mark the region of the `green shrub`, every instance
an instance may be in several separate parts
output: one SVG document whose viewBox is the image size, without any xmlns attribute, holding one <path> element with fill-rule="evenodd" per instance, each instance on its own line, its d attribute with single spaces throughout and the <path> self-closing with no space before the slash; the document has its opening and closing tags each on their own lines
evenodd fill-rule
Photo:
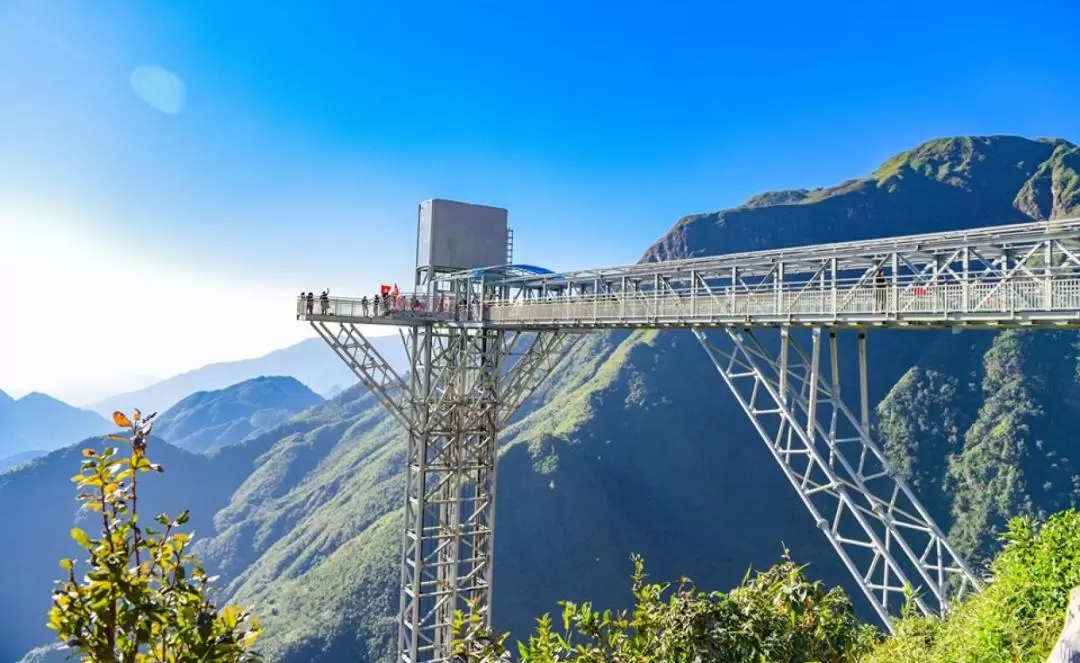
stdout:
<svg viewBox="0 0 1080 663">
<path fill-rule="evenodd" d="M 867 659 L 865 663 L 954 663 L 1043 662 L 1051 651 L 1061 630 L 1071 589 L 1080 585 L 1080 515 L 1073 509 L 1051 516 L 1042 526 L 1029 519 L 1013 518 L 1003 538 L 1006 546 L 992 564 L 992 581 L 983 591 L 960 604 L 943 620 L 921 617 L 911 617 L 898 621 L 896 635 L 883 641 Z"/>
<path fill-rule="evenodd" d="M 799 662 L 841 663 L 854 660 L 872 646 L 877 631 L 858 622 L 849 600 L 841 589 L 824 590 L 819 582 L 808 581 L 802 569 L 786 557 L 780 564 L 745 581 L 729 594 L 700 592 L 685 579 L 676 587 L 666 584 L 646 584 L 642 560 L 634 556 L 633 595 L 636 603 L 632 613 L 595 610 L 590 604 L 562 603 L 562 631 L 554 629 L 547 614 L 538 621 L 537 631 L 517 647 L 522 663 L 552 663 L 556 661 L 662 663 L 677 661 L 707 661 L 720 663 Z M 458 618 L 458 659 L 479 663 L 491 663 L 505 658 L 505 636 L 491 638 L 482 627 L 478 617 Z"/>
<path fill-rule="evenodd" d="M 136 409 L 133 422 L 122 413 L 114 413 L 114 422 L 130 430 L 130 438 L 110 434 L 109 439 L 129 444 L 130 454 L 122 458 L 112 446 L 100 453 L 84 448 L 81 472 L 73 477 L 83 509 L 100 515 L 101 535 L 96 539 L 78 527 L 71 530 L 71 536 L 88 554 L 88 569 L 81 578 L 76 575 L 74 560 L 64 559 L 59 563 L 68 575 L 55 589 L 47 625 L 56 631 L 58 640 L 79 655 L 82 661 L 98 663 L 125 663 L 203 661 L 209 663 L 229 663 L 258 660 L 250 649 L 261 632 L 257 621 L 239 605 L 217 609 L 210 599 L 212 579 L 188 551 L 192 538 L 179 530 L 188 520 L 187 511 L 173 519 L 161 514 L 155 518 L 161 530 L 139 524 L 137 481 L 142 473 L 164 471 L 147 459 L 146 450 L 154 414 L 143 419 Z"/>
</svg>

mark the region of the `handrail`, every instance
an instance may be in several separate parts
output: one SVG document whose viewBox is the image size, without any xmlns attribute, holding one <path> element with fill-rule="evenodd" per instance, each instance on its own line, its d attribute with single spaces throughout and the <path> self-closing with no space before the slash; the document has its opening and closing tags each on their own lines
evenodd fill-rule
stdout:
<svg viewBox="0 0 1080 663">
<path fill-rule="evenodd" d="M 317 297 L 312 311 L 308 314 L 306 300 L 297 298 L 297 317 L 361 318 L 376 322 L 426 321 L 448 323 L 481 322 L 504 326 L 539 324 L 601 324 L 606 327 L 631 326 L 662 322 L 686 325 L 761 320 L 766 322 L 854 318 L 882 320 L 925 319 L 937 318 L 963 324 L 964 315 L 982 323 L 1013 319 L 1018 315 L 1038 313 L 1071 321 L 1080 321 L 1080 275 L 1015 278 L 929 284 L 908 280 L 910 287 L 846 284 L 837 288 L 806 288 L 803 283 L 777 289 L 755 290 L 742 286 L 730 286 L 715 293 L 688 289 L 645 293 L 638 291 L 562 296 L 539 300 L 511 301 L 490 299 L 484 303 L 454 304 L 445 295 L 403 294 L 388 308 L 363 307 L 363 299 L 327 297 L 324 309 Z"/>
</svg>

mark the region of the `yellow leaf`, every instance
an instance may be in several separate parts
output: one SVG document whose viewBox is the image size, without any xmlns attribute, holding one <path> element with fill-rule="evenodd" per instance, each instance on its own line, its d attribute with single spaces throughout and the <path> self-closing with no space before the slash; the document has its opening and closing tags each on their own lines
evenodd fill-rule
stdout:
<svg viewBox="0 0 1080 663">
<path fill-rule="evenodd" d="M 82 455 L 85 457 L 92 457 L 96 455 L 95 451 L 92 449 L 88 448 L 84 448 L 82 451 Z"/>
<path fill-rule="evenodd" d="M 71 571 L 73 568 L 73 560 L 65 558 L 60 560 L 60 565 L 64 570 Z"/>
<path fill-rule="evenodd" d="M 128 442 L 127 438 L 120 435 L 113 434 L 109 434 L 104 437 L 108 440 L 119 442 Z"/>
<path fill-rule="evenodd" d="M 140 410 L 136 409 L 135 409 L 133 413 L 133 420 L 136 422 L 140 421 L 142 417 Z"/>
<path fill-rule="evenodd" d="M 224 625 L 225 625 L 227 629 L 231 630 L 235 629 L 238 623 L 238 609 L 234 606 L 227 606 L 221 611 L 220 616 Z"/>
<path fill-rule="evenodd" d="M 131 427 L 132 423 L 123 412 L 119 411 L 114 411 L 112 418 L 114 422 L 117 426 L 124 427 Z"/>
<path fill-rule="evenodd" d="M 72 528 L 70 533 L 73 540 L 81 546 L 88 549 L 91 547 L 91 542 L 87 534 L 79 528 Z"/>
</svg>

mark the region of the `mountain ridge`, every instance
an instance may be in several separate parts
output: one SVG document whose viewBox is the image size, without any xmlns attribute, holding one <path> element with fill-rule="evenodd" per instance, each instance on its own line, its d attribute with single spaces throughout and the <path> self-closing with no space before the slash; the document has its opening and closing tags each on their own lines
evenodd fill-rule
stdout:
<svg viewBox="0 0 1080 663">
<path fill-rule="evenodd" d="M 37 450 L 48 451 L 69 444 L 72 439 L 80 439 L 109 430 L 109 423 L 97 413 L 75 407 L 42 392 L 31 392 L 17 399 L 12 398 L 6 394 L 0 397 L 0 458 Z"/>
<path fill-rule="evenodd" d="M 272 428 L 295 414 L 321 403 L 323 399 L 295 378 L 283 376 L 260 376 L 243 381 L 220 390 L 198 391 L 188 396 L 160 415 L 154 428 L 158 436 L 185 450 L 202 453 L 239 443 L 250 435 Z"/>
<path fill-rule="evenodd" d="M 311 338 L 255 358 L 214 363 L 162 380 L 144 388 L 110 397 L 86 407 L 107 416 L 114 410 L 124 410 L 137 406 L 147 411 L 164 412 L 195 392 L 221 390 L 249 379 L 264 376 L 286 375 L 296 379 L 318 394 L 325 394 L 336 385 L 354 383 L 356 379 L 349 369 L 331 352 L 326 351 L 325 342 L 318 338 Z M 406 365 L 404 350 L 397 336 L 373 337 L 372 342 L 395 368 L 400 369 Z"/>
</svg>

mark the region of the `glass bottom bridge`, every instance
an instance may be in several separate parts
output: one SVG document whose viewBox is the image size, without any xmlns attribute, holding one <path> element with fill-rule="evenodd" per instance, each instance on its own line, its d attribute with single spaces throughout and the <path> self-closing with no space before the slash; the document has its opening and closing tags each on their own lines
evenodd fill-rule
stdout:
<svg viewBox="0 0 1080 663">
<path fill-rule="evenodd" d="M 609 329 L 687 329 L 692 332 L 816 522 L 888 630 L 912 589 L 918 611 L 939 615 L 966 592 L 979 589 L 981 583 L 893 467 L 871 434 L 866 335 L 874 329 L 1080 328 L 1080 219 L 1031 223 L 556 273 L 529 266 L 438 268 L 422 260 L 440 251 L 423 245 L 440 234 L 438 215 L 422 207 L 415 291 L 379 299 L 328 297 L 297 301 L 297 319 L 307 321 L 409 433 L 406 467 L 405 529 L 402 540 L 399 660 L 407 663 L 450 660 L 454 611 L 477 611 L 490 624 L 498 435 L 516 411 L 566 354 L 576 335 Z M 408 351 L 410 370 L 398 375 L 361 332 L 361 324 L 400 327 Z M 841 390 L 838 335 L 856 336 L 859 383 Z M 441 233 L 476 236 L 474 228 Z"/>
</svg>

